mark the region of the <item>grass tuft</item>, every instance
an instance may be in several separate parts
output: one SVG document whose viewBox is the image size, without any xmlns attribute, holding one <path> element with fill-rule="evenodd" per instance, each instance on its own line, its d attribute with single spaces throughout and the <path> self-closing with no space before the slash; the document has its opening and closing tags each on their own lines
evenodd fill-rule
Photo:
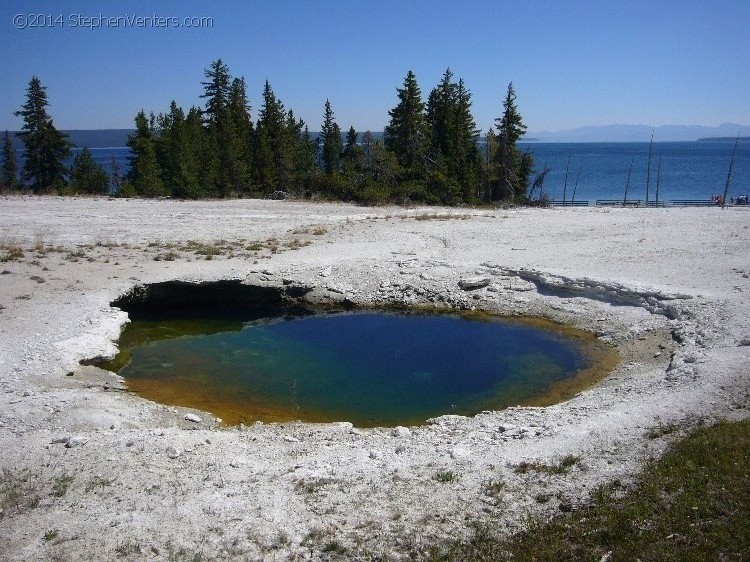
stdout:
<svg viewBox="0 0 750 562">
<path fill-rule="evenodd" d="M 442 483 L 451 483 L 457 480 L 458 478 L 457 474 L 452 471 L 446 471 L 438 471 L 435 476 L 434 479 Z"/>
<path fill-rule="evenodd" d="M 562 458 L 557 464 L 549 465 L 543 463 L 523 461 L 516 466 L 515 471 L 518 474 L 525 474 L 529 472 L 534 472 L 554 475 L 565 474 L 580 461 L 580 457 L 570 454 Z"/>
</svg>

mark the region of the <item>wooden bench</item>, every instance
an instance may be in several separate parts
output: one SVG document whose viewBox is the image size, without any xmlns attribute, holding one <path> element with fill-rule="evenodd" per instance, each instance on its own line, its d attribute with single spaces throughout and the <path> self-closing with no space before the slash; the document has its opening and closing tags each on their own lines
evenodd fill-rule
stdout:
<svg viewBox="0 0 750 562">
<path fill-rule="evenodd" d="M 648 207 L 666 207 L 666 202 L 664 201 L 648 201 L 647 204 Z"/>
</svg>

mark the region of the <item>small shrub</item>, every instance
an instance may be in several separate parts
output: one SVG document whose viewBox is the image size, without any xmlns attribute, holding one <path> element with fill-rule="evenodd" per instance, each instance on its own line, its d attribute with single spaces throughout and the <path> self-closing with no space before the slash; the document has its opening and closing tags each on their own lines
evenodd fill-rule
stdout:
<svg viewBox="0 0 750 562">
<path fill-rule="evenodd" d="M 483 487 L 483 491 L 484 495 L 497 498 L 502 492 L 505 488 L 505 483 L 500 479 L 490 479 L 485 483 Z"/>
<path fill-rule="evenodd" d="M 85 257 L 86 255 L 85 251 L 83 249 L 79 249 L 77 250 L 68 252 L 65 257 L 65 259 L 71 261 L 76 262 L 81 258 Z"/>
<path fill-rule="evenodd" d="M 17 512 L 38 507 L 41 501 L 41 494 L 42 484 L 37 475 L 31 473 L 30 469 L 23 469 L 18 471 L 14 471 L 8 468 L 3 468 L 0 478 L 0 508 L 4 509 L 9 508 L 14 508 Z"/>
<path fill-rule="evenodd" d="M 110 486 L 114 480 L 107 479 L 100 476 L 101 475 L 96 475 L 91 479 L 87 485 L 85 490 L 87 493 L 99 488 Z"/>
<path fill-rule="evenodd" d="M 664 424 L 660 422 L 657 426 L 650 428 L 646 434 L 649 439 L 656 439 L 661 437 L 667 435 L 671 434 L 675 432 L 679 429 L 679 425 L 672 423 Z"/>
<path fill-rule="evenodd" d="M 0 256 L 0 262 L 4 262 L 15 261 L 19 260 L 24 257 L 24 253 L 23 249 L 19 246 L 15 245 L 10 245 L 5 248 L 3 253 Z"/>
<path fill-rule="evenodd" d="M 131 540 L 125 540 L 127 541 L 120 542 L 115 549 L 116 553 L 121 557 L 124 557 L 136 554 L 141 554 L 142 550 L 140 544 Z"/>
<path fill-rule="evenodd" d="M 563 457 L 556 465 L 548 465 L 543 463 L 523 461 L 516 466 L 515 471 L 518 474 L 525 474 L 531 471 L 541 473 L 552 475 L 563 474 L 567 473 L 570 468 L 576 465 L 580 461 L 580 457 L 570 454 Z"/>
<path fill-rule="evenodd" d="M 63 497 L 67 493 L 68 489 L 73 481 L 75 476 L 64 473 L 62 476 L 56 477 L 53 481 L 53 488 L 52 495 L 56 497 Z"/>
<path fill-rule="evenodd" d="M 175 252 L 171 250 L 165 253 L 158 254 L 152 259 L 155 261 L 175 261 L 180 255 Z"/>
<path fill-rule="evenodd" d="M 442 483 L 450 483 L 456 481 L 458 477 L 453 471 L 438 471 L 435 476 L 435 480 Z"/>
<path fill-rule="evenodd" d="M 346 549 L 340 542 L 334 539 L 325 544 L 322 548 L 322 552 L 329 553 L 343 554 L 346 553 Z"/>
</svg>

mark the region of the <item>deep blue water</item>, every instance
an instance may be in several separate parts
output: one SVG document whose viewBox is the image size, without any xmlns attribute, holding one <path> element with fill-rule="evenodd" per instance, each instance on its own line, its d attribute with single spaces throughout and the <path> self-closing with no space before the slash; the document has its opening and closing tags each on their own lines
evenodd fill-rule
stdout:
<svg viewBox="0 0 750 562">
<path fill-rule="evenodd" d="M 533 152 L 537 170 L 546 166 L 552 169 L 544 182 L 544 191 L 552 199 L 563 199 L 566 165 L 570 154 L 570 166 L 566 199 L 571 199 L 579 169 L 583 166 L 575 196 L 576 200 L 623 199 L 629 165 L 633 161 L 628 198 L 645 200 L 649 143 L 521 143 L 520 148 Z M 656 192 L 657 168 L 661 158 L 660 200 L 683 199 L 709 199 L 712 194 L 723 193 L 734 142 L 660 142 L 653 145 L 649 199 L 654 200 Z M 750 194 L 750 142 L 740 142 L 738 145 L 729 196 Z M 124 176 L 128 169 L 129 148 L 124 147 L 90 149 L 95 160 L 110 173 L 113 156 Z"/>
<path fill-rule="evenodd" d="M 120 174 L 123 175 L 128 172 L 129 166 L 128 158 L 130 155 L 130 149 L 127 147 L 113 147 L 109 148 L 89 148 L 96 163 L 102 165 L 111 176 L 112 170 L 112 161 L 113 157 L 120 170 Z M 73 149 L 73 157 L 82 149 Z M 72 164 L 72 158 L 69 164 Z"/>
<path fill-rule="evenodd" d="M 551 330 L 499 319 L 479 321 L 458 316 L 374 313 L 319 315 L 272 322 L 248 323 L 243 328 L 196 335 L 195 323 L 188 325 L 188 334 L 180 337 L 180 321 L 150 322 L 136 321 L 123 332 L 121 347 L 132 332 L 136 340 L 149 342 L 132 347 L 131 361 L 119 371 L 133 390 L 153 400 L 192 406 L 215 412 L 228 422 L 263 420 L 349 421 L 361 426 L 421 423 L 429 417 L 452 413 L 470 415 L 486 409 L 497 409 L 517 404 L 538 394 L 551 384 L 591 365 L 576 341 Z"/>
<path fill-rule="evenodd" d="M 533 152 L 537 169 L 542 169 L 545 165 L 551 169 L 544 183 L 544 191 L 552 199 L 561 200 L 563 196 L 567 161 L 570 154 L 570 166 L 566 198 L 570 201 L 579 169 L 583 165 L 579 184 L 575 196 L 576 200 L 623 199 L 629 167 L 632 159 L 633 165 L 627 199 L 646 199 L 646 190 L 649 143 L 521 143 L 520 148 Z M 712 193 L 723 194 L 734 142 L 668 142 L 654 143 L 653 147 L 649 199 L 653 201 L 655 196 L 658 163 L 661 158 L 660 200 L 683 199 L 710 199 Z M 729 195 L 742 195 L 750 193 L 750 142 L 738 143 Z"/>
</svg>

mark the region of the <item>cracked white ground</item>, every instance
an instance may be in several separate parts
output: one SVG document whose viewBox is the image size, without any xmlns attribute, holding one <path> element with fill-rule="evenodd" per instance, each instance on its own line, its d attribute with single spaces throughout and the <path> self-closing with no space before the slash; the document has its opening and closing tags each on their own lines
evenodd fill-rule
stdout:
<svg viewBox="0 0 750 562">
<path fill-rule="evenodd" d="M 368 208 L 334 204 L 258 201 L 193 202 L 21 197 L 0 199 L 0 244 L 23 248 L 23 257 L 0 262 L 0 463 L 5 479 L 40 497 L 35 506 L 6 500 L 0 519 L 0 560 L 145 558 L 272 559 L 323 557 L 323 548 L 334 540 L 351 557 L 383 554 L 397 559 L 434 542 L 470 533 L 470 522 L 491 522 L 512 532 L 530 515 L 550 515 L 586 499 L 590 490 L 602 482 L 632 477 L 645 457 L 660 454 L 671 437 L 648 439 L 648 428 L 700 418 L 747 418 L 750 393 L 750 208 L 512 210 Z M 624 361 L 606 380 L 557 406 L 486 412 L 473 418 L 443 416 L 422 427 L 355 430 L 348 424 L 258 424 L 242 428 L 223 428 L 208 413 L 195 411 L 200 423 L 184 420 L 189 410 L 156 404 L 122 391 L 119 376 L 78 364 L 81 359 L 112 354 L 125 315 L 108 304 L 137 285 L 175 279 L 198 281 L 240 279 L 251 284 L 282 286 L 282 281 L 315 286 L 309 299 L 477 308 L 500 313 L 543 315 L 596 333 L 619 348 Z M 565 475 L 517 474 L 520 461 L 556 462 L 569 453 L 581 458 Z M 188 240 L 210 243 L 225 239 L 223 254 L 209 260 L 183 248 Z M 487 287 L 463 291 L 457 282 L 478 277 L 491 279 Z M 439 481 L 437 472 L 453 472 L 453 481 Z M 264 249 L 248 250 L 257 241 Z"/>
</svg>

